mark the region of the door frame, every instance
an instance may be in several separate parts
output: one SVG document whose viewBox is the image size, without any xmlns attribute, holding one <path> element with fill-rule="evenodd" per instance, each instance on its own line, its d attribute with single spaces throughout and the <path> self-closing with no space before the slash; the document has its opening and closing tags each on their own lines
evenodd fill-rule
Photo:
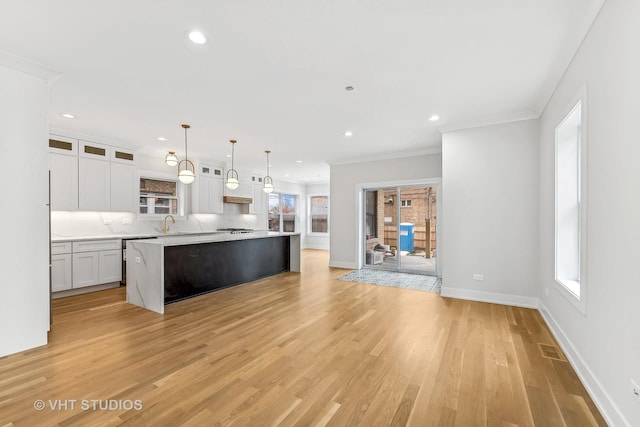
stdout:
<svg viewBox="0 0 640 427">
<path fill-rule="evenodd" d="M 364 242 L 365 232 L 364 213 L 365 208 L 364 201 L 364 191 L 368 189 L 374 189 L 379 188 L 420 186 L 436 188 L 436 201 L 437 199 L 436 212 L 437 219 L 436 226 L 436 276 L 440 278 L 442 269 L 442 226 L 443 222 L 442 213 L 442 177 L 432 178 L 370 182 L 360 183 L 356 184 L 356 191 L 355 198 L 357 206 L 356 213 L 357 217 L 355 222 L 357 225 L 357 237 L 356 251 L 357 269 L 362 269 L 365 264 L 365 257 Z"/>
</svg>

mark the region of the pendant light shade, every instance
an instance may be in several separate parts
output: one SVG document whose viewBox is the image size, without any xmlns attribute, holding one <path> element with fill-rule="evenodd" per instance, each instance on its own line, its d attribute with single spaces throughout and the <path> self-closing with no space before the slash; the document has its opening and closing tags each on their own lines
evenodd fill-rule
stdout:
<svg viewBox="0 0 640 427">
<path fill-rule="evenodd" d="M 266 193 L 270 193 L 274 191 L 274 187 L 272 178 L 269 175 L 269 157 L 270 151 L 266 149 L 265 153 L 267 158 L 266 163 L 266 175 L 263 180 L 263 191 Z"/>
<path fill-rule="evenodd" d="M 193 183 L 195 179 L 195 175 L 194 172 L 189 169 L 184 169 L 179 171 L 178 177 L 181 182 L 185 184 L 189 184 Z"/>
<path fill-rule="evenodd" d="M 174 151 L 169 151 L 167 155 L 165 157 L 165 163 L 169 166 L 176 166 L 178 163 L 178 159 Z"/>
<path fill-rule="evenodd" d="M 194 182 L 195 178 L 195 167 L 193 163 L 188 160 L 187 149 L 187 130 L 191 125 L 185 124 L 180 125 L 184 128 L 185 134 L 185 159 L 180 161 L 178 164 L 178 178 L 182 183 L 186 184 L 190 184 Z"/>
<path fill-rule="evenodd" d="M 232 145 L 231 168 L 227 171 L 226 178 L 226 185 L 228 189 L 234 190 L 238 188 L 239 184 L 239 179 L 237 171 L 234 168 L 234 147 L 237 141 L 235 140 L 229 140 Z"/>
</svg>

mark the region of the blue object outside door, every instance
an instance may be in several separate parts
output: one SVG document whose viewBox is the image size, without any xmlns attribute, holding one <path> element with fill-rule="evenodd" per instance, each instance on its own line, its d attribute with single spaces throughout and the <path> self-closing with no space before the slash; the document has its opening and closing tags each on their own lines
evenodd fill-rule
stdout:
<svg viewBox="0 0 640 427">
<path fill-rule="evenodd" d="M 414 223 L 400 223 L 400 251 L 413 252 L 414 250 Z"/>
</svg>

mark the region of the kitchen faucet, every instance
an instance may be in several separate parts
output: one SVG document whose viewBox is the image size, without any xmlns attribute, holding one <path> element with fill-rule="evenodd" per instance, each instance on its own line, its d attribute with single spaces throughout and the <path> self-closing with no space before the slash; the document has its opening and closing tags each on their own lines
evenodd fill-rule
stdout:
<svg viewBox="0 0 640 427">
<path fill-rule="evenodd" d="M 175 224 L 175 220 L 173 216 L 171 215 L 167 215 L 164 217 L 163 224 L 163 233 L 165 233 L 165 234 L 169 231 L 169 227 L 167 224 L 167 219 L 170 218 L 173 224 L 174 222 Z"/>
</svg>

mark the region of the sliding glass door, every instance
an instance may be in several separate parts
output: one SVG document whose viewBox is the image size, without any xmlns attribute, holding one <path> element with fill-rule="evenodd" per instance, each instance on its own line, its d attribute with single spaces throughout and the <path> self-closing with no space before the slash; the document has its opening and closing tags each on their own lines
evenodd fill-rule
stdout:
<svg viewBox="0 0 640 427">
<path fill-rule="evenodd" d="M 362 222 L 364 226 L 363 263 L 364 267 L 437 275 L 436 245 L 437 241 L 437 186 L 417 186 L 408 186 L 364 189 L 364 217 Z"/>
</svg>

